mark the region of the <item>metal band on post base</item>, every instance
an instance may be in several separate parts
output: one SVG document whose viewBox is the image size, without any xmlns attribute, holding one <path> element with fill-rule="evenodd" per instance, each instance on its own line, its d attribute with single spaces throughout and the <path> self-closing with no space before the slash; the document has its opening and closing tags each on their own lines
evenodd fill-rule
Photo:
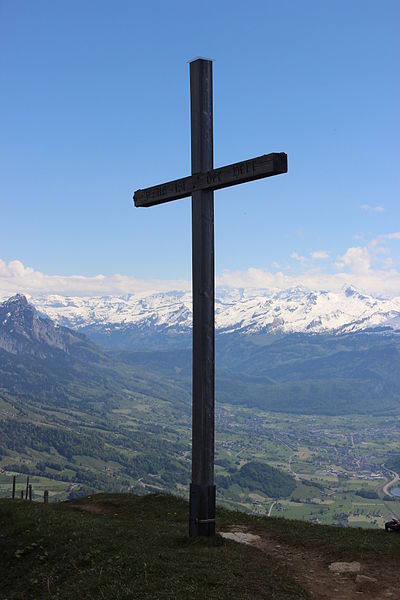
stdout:
<svg viewBox="0 0 400 600">
<path fill-rule="evenodd" d="M 193 298 L 193 364 L 192 389 L 193 393 L 192 408 L 192 482 L 190 488 L 190 518 L 189 533 L 192 537 L 200 535 L 207 536 L 215 535 L 214 439 L 214 379 L 215 375 L 214 290 L 214 192 L 210 190 L 199 190 L 192 193 L 192 264 Z M 191 118 L 191 150 L 192 174 L 213 169 L 213 118 L 212 95 L 212 61 L 198 59 L 190 64 Z"/>
<path fill-rule="evenodd" d="M 215 512 L 216 496 L 216 485 L 198 485 L 190 483 L 190 510 L 189 533 L 189 537 L 205 536 L 210 537 L 215 536 L 216 528 Z"/>
</svg>

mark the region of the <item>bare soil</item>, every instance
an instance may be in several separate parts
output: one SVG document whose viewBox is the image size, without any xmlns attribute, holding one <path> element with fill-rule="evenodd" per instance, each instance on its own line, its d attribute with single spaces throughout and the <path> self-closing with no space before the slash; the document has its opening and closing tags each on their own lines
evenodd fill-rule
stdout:
<svg viewBox="0 0 400 600">
<path fill-rule="evenodd" d="M 118 507 L 108 502 L 97 502 L 99 501 L 89 503 L 83 502 L 72 502 L 74 501 L 68 503 L 69 506 L 76 509 L 86 512 L 96 514 L 114 514 L 118 513 Z"/>
</svg>

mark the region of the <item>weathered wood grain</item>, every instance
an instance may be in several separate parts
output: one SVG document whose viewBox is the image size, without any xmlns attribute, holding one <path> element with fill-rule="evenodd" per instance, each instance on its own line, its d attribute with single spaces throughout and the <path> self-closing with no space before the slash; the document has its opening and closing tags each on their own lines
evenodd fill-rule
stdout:
<svg viewBox="0 0 400 600">
<path fill-rule="evenodd" d="M 287 173 L 287 155 L 283 153 L 271 153 L 247 160 L 204 172 L 197 173 L 187 177 L 168 182 L 148 188 L 135 191 L 134 196 L 135 207 L 148 207 L 191 196 L 194 192 L 204 190 L 215 190 L 280 174 Z"/>
</svg>

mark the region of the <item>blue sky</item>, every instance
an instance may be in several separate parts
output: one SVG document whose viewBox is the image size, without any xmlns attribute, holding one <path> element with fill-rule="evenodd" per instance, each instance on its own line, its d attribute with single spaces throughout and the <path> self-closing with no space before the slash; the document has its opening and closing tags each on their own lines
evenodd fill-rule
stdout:
<svg viewBox="0 0 400 600">
<path fill-rule="evenodd" d="M 148 209 L 133 208 L 132 191 L 190 173 L 190 141 L 188 61 L 200 55 L 214 59 L 214 151 L 215 167 L 277 150 L 288 152 L 289 174 L 215 192 L 216 271 L 221 284 L 275 286 L 299 284 L 337 287 L 348 282 L 370 291 L 400 295 L 399 121 L 400 98 L 398 73 L 400 6 L 399 1 L 236 1 L 100 1 L 0 0 L 0 165 L 0 291 L 76 291 L 77 274 L 81 279 L 80 291 L 109 291 L 130 291 L 138 281 L 189 280 L 191 271 L 190 199 Z"/>
</svg>

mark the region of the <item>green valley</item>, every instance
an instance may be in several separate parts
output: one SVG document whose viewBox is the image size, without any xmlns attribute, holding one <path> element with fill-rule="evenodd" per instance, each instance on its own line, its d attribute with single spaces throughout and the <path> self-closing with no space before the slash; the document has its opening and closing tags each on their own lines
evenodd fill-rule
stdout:
<svg viewBox="0 0 400 600">
<path fill-rule="evenodd" d="M 217 338 L 216 423 L 215 469 L 218 504 L 258 515 L 282 516 L 344 526 L 381 527 L 391 516 L 399 516 L 399 501 L 391 492 L 397 478 L 400 441 L 398 386 L 399 373 L 386 358 L 396 359 L 399 351 L 399 335 L 362 334 L 355 336 L 271 336 L 248 339 L 237 336 Z M 16 297 L 11 303 L 15 321 L 6 320 L 0 351 L 0 496 L 10 496 L 12 477 L 16 474 L 19 494 L 29 475 L 36 501 L 43 498 L 43 491 L 48 488 L 51 501 L 59 501 L 97 492 L 134 492 L 139 494 L 167 491 L 186 498 L 190 479 L 191 457 L 191 353 L 185 348 L 133 351 L 105 351 L 82 335 L 66 328 L 55 328 L 51 321 L 43 320 L 23 297 Z M 386 383 L 392 391 L 386 396 Z"/>
</svg>

